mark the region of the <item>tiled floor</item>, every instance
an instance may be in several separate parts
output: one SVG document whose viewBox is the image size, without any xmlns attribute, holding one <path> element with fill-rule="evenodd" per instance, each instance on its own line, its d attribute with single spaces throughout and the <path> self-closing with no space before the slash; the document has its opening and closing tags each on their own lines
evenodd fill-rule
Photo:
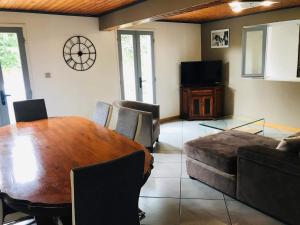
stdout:
<svg viewBox="0 0 300 225">
<path fill-rule="evenodd" d="M 278 225 L 282 223 L 229 197 L 214 189 L 198 181 L 190 179 L 186 173 L 185 162 L 185 156 L 182 150 L 183 143 L 194 138 L 218 132 L 218 131 L 200 126 L 197 121 L 177 121 L 164 124 L 161 127 L 160 141 L 157 145 L 156 151 L 153 155 L 155 160 L 154 167 L 151 176 L 141 191 L 140 203 L 140 208 L 146 212 L 146 217 L 140 224 L 145 225 L 222 225 L 226 224 L 231 225 Z M 266 128 L 264 135 L 279 139 L 289 134 L 277 130 Z"/>
</svg>

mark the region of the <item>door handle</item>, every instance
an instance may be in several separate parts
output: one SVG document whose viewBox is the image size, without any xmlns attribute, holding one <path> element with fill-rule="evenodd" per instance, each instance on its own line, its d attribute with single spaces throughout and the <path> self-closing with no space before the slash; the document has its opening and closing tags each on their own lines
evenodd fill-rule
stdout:
<svg viewBox="0 0 300 225">
<path fill-rule="evenodd" d="M 146 82 L 146 80 L 142 80 L 142 78 L 140 76 L 139 79 L 140 88 L 142 88 L 143 81 L 144 82 Z"/>
<path fill-rule="evenodd" d="M 6 105 L 6 97 L 10 96 L 12 95 L 6 95 L 4 91 L 2 89 L 0 92 L 1 103 L 2 105 Z"/>
</svg>

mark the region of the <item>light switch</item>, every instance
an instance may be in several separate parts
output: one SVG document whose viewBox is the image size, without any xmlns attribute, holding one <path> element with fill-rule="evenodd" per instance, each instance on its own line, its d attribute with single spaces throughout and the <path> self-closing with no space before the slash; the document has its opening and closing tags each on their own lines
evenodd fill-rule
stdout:
<svg viewBox="0 0 300 225">
<path fill-rule="evenodd" d="M 51 74 L 52 73 L 49 72 L 45 73 L 45 78 L 51 78 Z"/>
</svg>

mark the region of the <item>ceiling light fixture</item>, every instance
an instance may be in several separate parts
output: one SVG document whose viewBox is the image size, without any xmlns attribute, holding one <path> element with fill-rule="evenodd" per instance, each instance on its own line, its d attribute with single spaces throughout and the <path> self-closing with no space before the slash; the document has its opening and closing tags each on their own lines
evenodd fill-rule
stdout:
<svg viewBox="0 0 300 225">
<path fill-rule="evenodd" d="M 261 6 L 266 6 L 267 7 L 272 5 L 277 2 L 271 1 L 263 1 L 262 3 L 261 1 Z"/>
<path fill-rule="evenodd" d="M 267 1 L 235 1 L 228 3 L 233 12 L 234 12 L 238 13 L 246 9 L 254 8 L 257 7 L 261 6 L 268 7 L 274 4 L 274 3 L 278 3 L 278 2 L 266 0 Z"/>
<path fill-rule="evenodd" d="M 240 2 L 236 1 L 232 2 L 230 2 L 229 5 L 232 10 L 233 11 L 237 13 L 242 11 L 243 9 Z"/>
</svg>

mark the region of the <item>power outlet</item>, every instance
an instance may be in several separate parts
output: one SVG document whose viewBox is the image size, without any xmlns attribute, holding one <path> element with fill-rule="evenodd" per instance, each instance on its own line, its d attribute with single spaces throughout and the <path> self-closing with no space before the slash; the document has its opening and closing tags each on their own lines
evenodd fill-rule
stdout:
<svg viewBox="0 0 300 225">
<path fill-rule="evenodd" d="M 52 73 L 49 72 L 45 73 L 45 78 L 51 78 L 51 74 Z"/>
</svg>

